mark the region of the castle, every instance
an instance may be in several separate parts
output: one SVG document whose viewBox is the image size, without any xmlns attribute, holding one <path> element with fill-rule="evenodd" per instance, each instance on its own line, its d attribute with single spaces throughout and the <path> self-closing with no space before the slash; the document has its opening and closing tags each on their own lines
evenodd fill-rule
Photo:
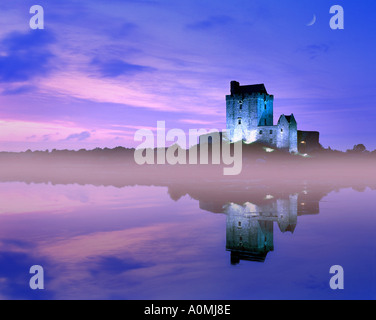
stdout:
<svg viewBox="0 0 376 320">
<path fill-rule="evenodd" d="M 319 132 L 297 131 L 297 123 L 293 114 L 289 115 L 281 115 L 276 126 L 273 123 L 273 106 L 274 96 L 269 94 L 263 84 L 240 86 L 238 81 L 231 81 L 231 94 L 226 96 L 226 115 L 227 131 L 228 137 L 231 142 L 236 142 L 242 140 L 246 143 L 261 142 L 280 149 L 285 149 L 292 153 L 310 151 L 315 148 L 319 147 Z"/>
</svg>

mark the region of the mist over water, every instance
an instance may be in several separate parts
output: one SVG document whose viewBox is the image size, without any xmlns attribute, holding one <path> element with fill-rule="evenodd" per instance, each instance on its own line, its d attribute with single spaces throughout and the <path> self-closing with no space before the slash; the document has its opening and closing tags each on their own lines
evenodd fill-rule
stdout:
<svg viewBox="0 0 376 320">
<path fill-rule="evenodd" d="M 127 178 L 122 177 L 123 171 L 117 175 L 99 170 L 95 176 L 90 170 L 70 169 L 70 175 L 62 169 L 50 171 L 45 167 L 24 170 L 20 179 L 16 178 L 17 172 L 10 173 L 0 184 L 1 203 L 0 216 L 0 297 L 6 299 L 32 298 L 73 299 L 323 299 L 374 299 L 376 295 L 376 241 L 375 231 L 376 184 L 371 176 L 368 181 L 362 176 L 334 178 L 327 172 L 327 177 L 310 174 L 311 179 L 287 179 L 288 171 L 261 179 L 262 172 L 253 175 L 257 178 L 211 176 L 208 169 L 191 176 L 186 173 L 184 178 L 170 168 L 170 175 L 161 176 L 147 171 L 127 173 Z M 35 264 L 43 265 L 46 275 L 45 290 L 37 292 L 28 289 L 29 267 Z M 342 265 L 345 271 L 345 290 L 332 291 L 329 286 L 331 265 Z"/>
</svg>

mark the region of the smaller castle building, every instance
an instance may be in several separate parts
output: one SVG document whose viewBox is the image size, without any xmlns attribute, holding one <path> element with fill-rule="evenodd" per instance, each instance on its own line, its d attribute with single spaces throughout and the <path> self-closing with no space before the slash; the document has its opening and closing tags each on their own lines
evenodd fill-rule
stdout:
<svg viewBox="0 0 376 320">
<path fill-rule="evenodd" d="M 231 81 L 231 94 L 226 96 L 226 115 L 227 133 L 231 142 L 236 142 L 242 140 L 247 143 L 260 142 L 273 146 L 280 149 L 285 149 L 292 153 L 298 153 L 298 136 L 297 123 L 293 114 L 289 115 L 281 115 L 276 125 L 274 125 L 273 104 L 274 96 L 269 94 L 263 84 L 240 86 L 238 81 Z"/>
</svg>

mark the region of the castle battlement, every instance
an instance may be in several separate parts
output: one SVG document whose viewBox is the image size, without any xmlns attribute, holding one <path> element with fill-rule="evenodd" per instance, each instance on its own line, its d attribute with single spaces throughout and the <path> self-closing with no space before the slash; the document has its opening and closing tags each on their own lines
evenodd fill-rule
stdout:
<svg viewBox="0 0 376 320">
<path fill-rule="evenodd" d="M 288 151 L 298 153 L 298 144 L 297 123 L 293 114 L 289 115 L 282 115 L 279 119 L 277 125 L 274 125 L 274 119 L 273 108 L 274 96 L 269 94 L 263 84 L 241 86 L 238 81 L 231 81 L 231 94 L 226 96 L 226 115 L 227 131 L 229 135 L 230 141 L 234 142 L 242 140 L 249 144 L 256 141 L 265 143 L 277 148 L 290 150 Z"/>
</svg>

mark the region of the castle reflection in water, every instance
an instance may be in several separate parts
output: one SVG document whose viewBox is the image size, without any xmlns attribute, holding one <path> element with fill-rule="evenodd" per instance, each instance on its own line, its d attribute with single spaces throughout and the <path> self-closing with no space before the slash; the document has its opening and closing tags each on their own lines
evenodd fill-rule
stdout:
<svg viewBox="0 0 376 320">
<path fill-rule="evenodd" d="M 290 195 L 288 199 L 276 199 L 273 201 L 268 201 L 264 204 L 258 205 L 248 202 L 242 205 L 231 203 L 225 205 L 224 211 L 227 215 L 226 224 L 226 249 L 231 252 L 231 264 L 237 264 L 241 260 L 260 261 L 264 261 L 268 252 L 274 250 L 273 235 L 275 221 L 281 232 L 294 232 L 297 223 L 298 207 L 298 195 Z M 266 200 L 274 198 L 272 195 L 267 195 Z"/>
<path fill-rule="evenodd" d="M 301 187 L 293 190 L 287 188 L 284 190 L 279 189 L 263 190 L 243 190 L 240 192 L 234 192 L 232 196 L 222 196 L 218 193 L 215 198 L 207 195 L 192 195 L 200 200 L 200 208 L 210 212 L 226 214 L 226 250 L 231 252 L 231 264 L 238 264 L 242 260 L 251 261 L 264 262 L 269 252 L 274 250 L 274 229 L 276 224 L 282 233 L 290 232 L 294 233 L 298 223 L 298 217 L 304 215 L 310 215 L 319 214 L 319 201 L 329 192 L 331 188 L 314 188 Z M 251 201 L 244 201 L 248 198 Z M 224 202 L 230 199 L 234 200 Z"/>
<path fill-rule="evenodd" d="M 310 203 L 307 209 L 304 198 L 308 195 L 308 191 L 303 191 L 302 194 L 296 194 L 290 195 L 285 199 L 276 199 L 271 195 L 266 195 L 263 203 L 257 204 L 247 202 L 243 204 L 229 203 L 224 206 L 224 212 L 227 216 L 226 223 L 226 249 L 231 252 L 231 264 L 237 264 L 242 260 L 255 261 L 264 262 L 268 252 L 274 250 L 274 243 L 273 239 L 274 229 L 274 224 L 277 224 L 281 232 L 289 232 L 293 233 L 297 225 L 298 215 L 309 214 L 318 214 L 318 203 Z"/>
</svg>

